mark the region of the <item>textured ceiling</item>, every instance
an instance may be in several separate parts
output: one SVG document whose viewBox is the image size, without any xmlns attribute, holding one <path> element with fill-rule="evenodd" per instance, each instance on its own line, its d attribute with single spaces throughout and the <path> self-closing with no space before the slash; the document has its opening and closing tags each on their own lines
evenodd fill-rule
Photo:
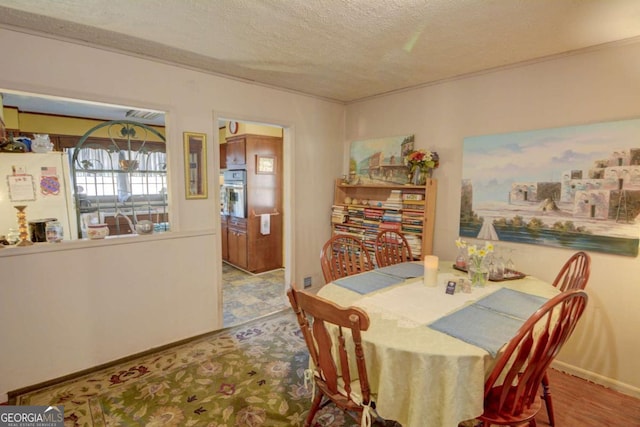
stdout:
<svg viewBox="0 0 640 427">
<path fill-rule="evenodd" d="M 490 69 L 566 53 L 602 44 L 640 36 L 640 1 L 636 0 L 55 0 L 0 0 L 0 26 L 43 34 L 137 55 L 346 103 L 377 95 Z"/>
</svg>

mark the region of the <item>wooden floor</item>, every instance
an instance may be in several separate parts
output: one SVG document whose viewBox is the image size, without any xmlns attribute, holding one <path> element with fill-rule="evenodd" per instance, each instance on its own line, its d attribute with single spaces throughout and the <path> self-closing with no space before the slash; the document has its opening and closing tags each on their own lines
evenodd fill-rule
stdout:
<svg viewBox="0 0 640 427">
<path fill-rule="evenodd" d="M 614 391 L 593 383 L 584 380 L 552 369 L 549 374 L 557 427 L 640 427 L 640 400 Z M 544 406 L 536 418 L 537 426 L 546 426 L 550 424 Z"/>
</svg>

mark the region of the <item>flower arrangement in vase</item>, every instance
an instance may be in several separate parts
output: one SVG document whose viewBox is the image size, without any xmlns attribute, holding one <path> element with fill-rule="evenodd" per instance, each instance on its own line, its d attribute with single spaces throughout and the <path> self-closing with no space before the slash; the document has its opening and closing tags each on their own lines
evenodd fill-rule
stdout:
<svg viewBox="0 0 640 427">
<path fill-rule="evenodd" d="M 488 241 L 481 248 L 476 245 L 471 245 L 459 238 L 456 241 L 456 246 L 460 249 L 466 248 L 466 255 L 467 253 L 466 264 L 469 278 L 474 286 L 485 286 L 489 277 L 489 270 L 485 264 L 484 266 L 484 261 L 488 254 L 492 253 L 494 250 L 494 245 Z"/>
<path fill-rule="evenodd" d="M 411 178 L 411 183 L 415 185 L 423 185 L 426 183 L 426 179 L 432 175 L 432 171 L 439 166 L 439 155 L 433 151 L 419 149 L 409 152 L 405 158 L 407 165 L 408 165 Z"/>
</svg>

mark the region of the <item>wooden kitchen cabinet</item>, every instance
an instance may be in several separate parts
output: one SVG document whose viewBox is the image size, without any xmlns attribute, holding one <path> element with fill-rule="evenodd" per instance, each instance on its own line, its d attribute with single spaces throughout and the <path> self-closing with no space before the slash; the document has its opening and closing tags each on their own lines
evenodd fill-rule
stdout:
<svg viewBox="0 0 640 427">
<path fill-rule="evenodd" d="M 222 260 L 228 261 L 229 256 L 228 243 L 228 217 L 225 215 L 221 215 L 221 225 L 220 229 L 222 245 Z"/>
<path fill-rule="evenodd" d="M 220 169 L 226 169 L 227 167 L 227 160 L 226 156 L 227 150 L 227 145 L 228 144 L 224 143 L 219 145 L 219 153 Z"/>
<path fill-rule="evenodd" d="M 231 217 L 227 225 L 228 231 L 227 241 L 228 247 L 228 262 L 240 268 L 247 270 L 248 268 L 247 238 L 246 221 L 245 219 Z"/>
<path fill-rule="evenodd" d="M 267 271 L 282 267 L 282 253 L 283 249 L 282 244 L 282 215 L 278 214 L 270 214 L 270 227 L 269 234 L 262 234 L 260 231 L 260 225 L 261 217 L 256 215 L 248 219 L 248 265 L 247 270 L 255 273 L 260 272 Z"/>
<path fill-rule="evenodd" d="M 225 147 L 226 155 L 225 154 L 226 161 L 226 168 L 231 169 L 246 165 L 246 137 L 245 135 L 237 137 L 227 138 L 226 149 Z"/>
</svg>

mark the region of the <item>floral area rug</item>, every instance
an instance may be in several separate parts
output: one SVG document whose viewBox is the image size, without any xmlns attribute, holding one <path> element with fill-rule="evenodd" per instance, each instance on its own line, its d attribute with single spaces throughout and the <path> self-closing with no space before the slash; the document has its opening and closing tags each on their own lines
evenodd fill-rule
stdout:
<svg viewBox="0 0 640 427">
<path fill-rule="evenodd" d="M 17 405 L 65 405 L 65 427 L 120 426 L 201 426 L 211 427 L 234 426 L 302 426 L 311 405 L 311 386 L 307 389 L 304 383 L 304 371 L 308 366 L 308 353 L 297 323 L 290 309 L 277 314 L 221 331 L 188 343 L 133 361 L 96 372 L 81 378 L 17 397 Z M 333 405 L 326 405 L 315 418 L 314 426 L 356 427 L 354 420 Z"/>
</svg>

